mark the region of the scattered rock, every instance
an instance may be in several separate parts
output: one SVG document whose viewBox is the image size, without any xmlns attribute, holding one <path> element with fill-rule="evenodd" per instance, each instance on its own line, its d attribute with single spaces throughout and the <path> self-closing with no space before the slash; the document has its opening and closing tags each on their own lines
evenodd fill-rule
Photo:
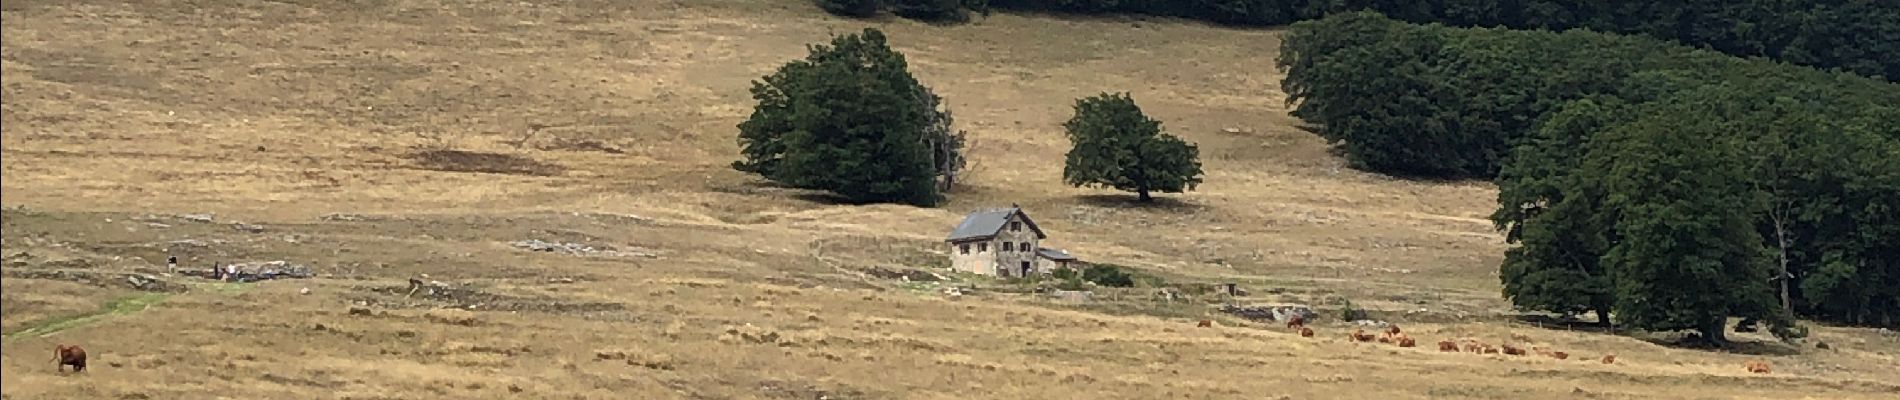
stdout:
<svg viewBox="0 0 1900 400">
<path fill-rule="evenodd" d="M 1222 305 L 1221 311 L 1255 321 L 1278 321 L 1287 320 L 1297 315 L 1308 321 L 1314 320 L 1318 314 L 1309 307 L 1304 305 L 1257 306 L 1245 307 L 1230 305 Z"/>
<path fill-rule="evenodd" d="M 368 316 L 372 315 L 372 310 L 362 307 L 351 307 L 348 312 L 349 315 L 364 316 Z"/>
<path fill-rule="evenodd" d="M 339 213 L 331 213 L 320 216 L 320 219 L 327 221 L 344 221 L 348 222 L 365 221 L 373 221 L 382 219 L 380 218 L 355 214 Z"/>
<path fill-rule="evenodd" d="M 1817 341 L 1815 347 L 1818 349 L 1831 349 L 1831 346 L 1826 343 L 1827 342 L 1821 341 Z"/>
<path fill-rule="evenodd" d="M 524 389 L 519 386 L 514 384 L 509 384 L 508 390 L 512 393 L 521 393 Z"/>
<path fill-rule="evenodd" d="M 195 239 L 186 239 L 169 242 L 169 244 L 176 246 L 195 247 L 206 247 L 209 245 L 202 241 Z"/>
<path fill-rule="evenodd" d="M 242 232 L 253 233 L 260 233 L 264 232 L 265 228 L 259 225 L 247 224 L 240 222 L 235 222 L 230 225 L 235 229 Z"/>
<path fill-rule="evenodd" d="M 180 219 L 193 222 L 206 223 L 214 222 L 214 214 L 208 213 L 203 213 L 201 214 L 184 214 L 176 216 Z"/>
<path fill-rule="evenodd" d="M 169 228 L 172 226 L 167 224 L 155 222 L 149 222 L 146 226 L 157 229 L 164 229 Z"/>
<path fill-rule="evenodd" d="M 554 252 L 579 256 L 630 257 L 659 258 L 654 254 L 640 251 L 622 250 L 617 250 L 610 247 L 603 248 L 577 243 L 555 242 L 549 242 L 536 239 L 529 239 L 513 242 L 513 246 L 531 251 L 548 252 Z"/>
</svg>

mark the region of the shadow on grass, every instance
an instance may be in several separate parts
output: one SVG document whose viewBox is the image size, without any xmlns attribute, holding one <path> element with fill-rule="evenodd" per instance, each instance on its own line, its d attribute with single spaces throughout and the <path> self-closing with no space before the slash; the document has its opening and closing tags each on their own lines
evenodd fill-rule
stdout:
<svg viewBox="0 0 1900 400">
<path fill-rule="evenodd" d="M 1077 201 L 1092 206 L 1114 208 L 1136 208 L 1163 211 L 1189 213 L 1203 211 L 1207 206 L 1172 197 L 1163 197 L 1159 194 L 1149 202 L 1141 202 L 1135 194 L 1117 195 L 1096 194 L 1078 196 Z"/>
<path fill-rule="evenodd" d="M 1662 346 L 1684 349 L 1725 352 L 1739 354 L 1763 356 L 1790 356 L 1800 354 L 1799 349 L 1791 345 L 1776 342 L 1750 341 L 1737 341 L 1733 340 L 1718 344 L 1712 344 L 1696 335 L 1690 334 L 1658 334 L 1642 335 L 1631 335 L 1643 341 Z"/>
<path fill-rule="evenodd" d="M 1596 333 L 1616 333 L 1611 325 L 1598 325 L 1594 320 L 1567 320 L 1550 315 L 1532 314 L 1524 314 L 1513 317 L 1515 321 L 1543 329 L 1573 331 Z"/>
</svg>

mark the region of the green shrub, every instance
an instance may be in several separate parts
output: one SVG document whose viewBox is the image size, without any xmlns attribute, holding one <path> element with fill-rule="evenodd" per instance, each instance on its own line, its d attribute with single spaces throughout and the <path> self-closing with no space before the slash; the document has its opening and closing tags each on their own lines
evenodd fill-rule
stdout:
<svg viewBox="0 0 1900 400">
<path fill-rule="evenodd" d="M 1133 287 L 1135 283 L 1132 276 L 1117 266 L 1105 264 L 1096 264 L 1090 266 L 1084 270 L 1081 276 L 1082 279 L 1096 284 L 1101 286 L 1114 287 Z"/>
</svg>

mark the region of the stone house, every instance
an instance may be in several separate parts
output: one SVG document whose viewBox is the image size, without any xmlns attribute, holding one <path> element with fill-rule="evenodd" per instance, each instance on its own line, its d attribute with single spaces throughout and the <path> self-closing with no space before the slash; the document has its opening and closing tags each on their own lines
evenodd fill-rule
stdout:
<svg viewBox="0 0 1900 400">
<path fill-rule="evenodd" d="M 1048 236 L 1021 208 L 1013 206 L 1009 208 L 980 210 L 967 215 L 945 240 L 950 245 L 951 265 L 954 270 L 998 277 L 1025 277 L 1034 274 L 1049 274 L 1056 268 L 1075 268 L 1080 260 L 1063 250 L 1041 247 L 1040 242 Z"/>
</svg>

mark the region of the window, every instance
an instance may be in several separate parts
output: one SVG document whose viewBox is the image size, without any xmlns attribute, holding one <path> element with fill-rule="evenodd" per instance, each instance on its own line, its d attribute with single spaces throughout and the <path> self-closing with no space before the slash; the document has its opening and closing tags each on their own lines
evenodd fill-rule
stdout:
<svg viewBox="0 0 1900 400">
<path fill-rule="evenodd" d="M 1019 244 L 1019 250 L 1026 252 L 1033 251 L 1033 246 L 1028 242 L 1023 242 Z"/>
<path fill-rule="evenodd" d="M 958 246 L 961 254 L 965 254 L 966 255 L 970 253 L 970 248 L 969 244 L 965 243 Z"/>
<path fill-rule="evenodd" d="M 1003 242 L 1001 247 L 1001 251 L 1006 252 L 1012 251 L 1013 242 Z"/>
<path fill-rule="evenodd" d="M 982 243 L 978 243 L 978 252 L 985 252 L 989 251 L 988 249 L 987 242 L 980 242 Z"/>
<path fill-rule="evenodd" d="M 1020 232 L 1021 230 L 1021 222 L 1011 222 L 1010 226 L 1010 230 L 1014 232 Z"/>
</svg>

